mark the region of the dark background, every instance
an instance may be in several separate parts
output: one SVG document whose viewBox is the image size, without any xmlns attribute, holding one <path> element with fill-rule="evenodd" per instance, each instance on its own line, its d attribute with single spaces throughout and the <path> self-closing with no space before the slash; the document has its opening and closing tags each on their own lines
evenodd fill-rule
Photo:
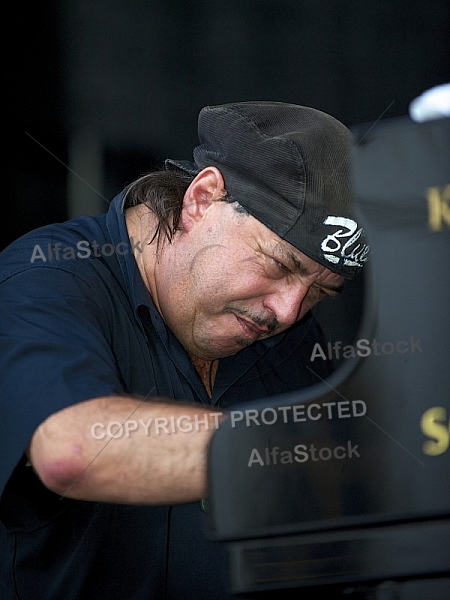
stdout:
<svg viewBox="0 0 450 600">
<path fill-rule="evenodd" d="M 83 214 L 103 212 L 114 195 L 138 175 L 161 165 L 166 157 L 190 159 L 197 140 L 197 115 L 202 106 L 242 100 L 276 100 L 308 105 L 328 112 L 350 126 L 407 116 L 410 101 L 432 86 L 450 81 L 450 10 L 448 0 L 277 0 L 210 0 L 206 2 L 181 0 L 52 0 L 19 5 L 17 16 L 5 24 L 12 31 L 8 49 L 10 76 L 7 97 L 12 100 L 4 130 L 12 133 L 10 142 L 6 144 L 6 184 L 1 221 L 2 232 L 0 249 L 24 233 L 39 226 Z M 352 313 L 359 301 L 358 282 L 354 294 L 346 294 Z"/>
<path fill-rule="evenodd" d="M 108 202 L 126 183 L 170 157 L 189 159 L 197 142 L 196 123 L 199 110 L 205 105 L 244 100 L 277 100 L 312 106 L 332 114 L 349 126 L 408 114 L 409 101 L 430 87 L 450 80 L 450 10 L 448 0 L 226 0 L 191 1 L 187 0 L 45 0 L 39 3 L 23 3 L 16 17 L 5 22 L 5 29 L 12 28 L 8 52 L 11 59 L 11 110 L 6 115 L 6 130 L 13 122 L 11 147 L 7 149 L 7 196 L 3 198 L 2 247 L 30 229 L 84 212 L 95 213 L 106 208 Z"/>
</svg>

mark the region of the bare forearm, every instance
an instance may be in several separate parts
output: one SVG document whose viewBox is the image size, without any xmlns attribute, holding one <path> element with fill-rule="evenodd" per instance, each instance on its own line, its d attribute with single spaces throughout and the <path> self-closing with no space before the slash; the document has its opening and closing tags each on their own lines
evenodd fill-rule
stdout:
<svg viewBox="0 0 450 600">
<path fill-rule="evenodd" d="M 208 442 L 220 419 L 219 414 L 200 406 L 136 400 L 132 398 L 107 397 L 95 399 L 75 405 L 52 415 L 36 430 L 29 447 L 30 461 L 46 486 L 65 497 L 89 500 L 138 504 L 159 504 L 187 502 L 202 498 L 206 492 L 206 457 Z"/>
</svg>

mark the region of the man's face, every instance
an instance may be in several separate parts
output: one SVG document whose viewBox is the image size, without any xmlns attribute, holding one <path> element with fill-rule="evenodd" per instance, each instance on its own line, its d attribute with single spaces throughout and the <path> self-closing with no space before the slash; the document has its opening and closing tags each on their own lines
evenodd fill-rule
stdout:
<svg viewBox="0 0 450 600">
<path fill-rule="evenodd" d="M 190 355 L 203 360 L 212 360 L 231 355 L 255 342 L 280 333 L 301 319 L 318 301 L 327 296 L 337 297 L 342 289 L 344 279 L 317 263 L 280 238 L 252 216 L 238 213 L 232 205 L 222 201 L 215 201 L 186 228 L 178 233 L 171 244 L 165 244 L 154 272 L 153 298 L 164 319 Z"/>
</svg>

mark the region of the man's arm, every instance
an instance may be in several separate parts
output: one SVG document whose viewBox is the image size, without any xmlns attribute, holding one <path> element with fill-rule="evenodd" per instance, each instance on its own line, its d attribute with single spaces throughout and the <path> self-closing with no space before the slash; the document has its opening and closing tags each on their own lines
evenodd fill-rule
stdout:
<svg viewBox="0 0 450 600">
<path fill-rule="evenodd" d="M 73 405 L 53 414 L 38 427 L 32 437 L 28 452 L 29 460 L 44 485 L 61 496 L 77 499 L 120 503 L 157 505 L 161 504 L 182 503 L 201 499 L 206 493 L 206 463 L 208 443 L 221 417 L 219 413 L 194 405 L 172 404 L 161 401 L 142 401 L 126 397 L 102 397 Z M 110 433 L 104 436 L 94 435 L 93 425 L 101 423 L 107 428 L 113 422 L 123 424 L 132 420 L 134 429 L 119 430 L 119 425 L 110 428 L 113 438 Z"/>
</svg>

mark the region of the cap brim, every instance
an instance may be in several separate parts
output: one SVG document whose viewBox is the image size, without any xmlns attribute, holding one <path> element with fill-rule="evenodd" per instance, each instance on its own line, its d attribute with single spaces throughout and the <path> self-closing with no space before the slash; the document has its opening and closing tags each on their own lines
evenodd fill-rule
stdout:
<svg viewBox="0 0 450 600">
<path fill-rule="evenodd" d="M 164 163 L 164 167 L 166 170 L 175 169 L 179 169 L 195 177 L 201 170 L 195 163 L 188 161 L 182 160 L 166 159 Z"/>
</svg>

